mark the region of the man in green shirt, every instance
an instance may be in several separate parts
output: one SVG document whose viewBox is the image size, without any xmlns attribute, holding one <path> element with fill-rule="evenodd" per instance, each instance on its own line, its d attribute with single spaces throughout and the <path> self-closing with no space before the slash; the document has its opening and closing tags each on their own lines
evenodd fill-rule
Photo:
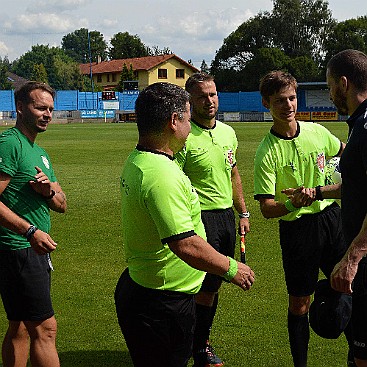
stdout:
<svg viewBox="0 0 367 367">
<path fill-rule="evenodd" d="M 15 366 L 26 366 L 29 349 L 31 365 L 43 367 L 59 367 L 59 361 L 55 343 L 57 327 L 50 295 L 50 273 L 52 266 L 49 254 L 56 249 L 57 244 L 48 233 L 50 229 L 50 209 L 62 213 L 66 210 L 66 197 L 56 179 L 49 156 L 46 151 L 35 143 L 37 135 L 46 130 L 52 118 L 55 92 L 47 84 L 35 82 L 26 82 L 15 94 L 17 117 L 15 127 L 7 130 L 0 135 L 0 292 L 9 323 L 8 329 L 3 342 L 2 355 L 4 367 Z"/>
<path fill-rule="evenodd" d="M 254 186 L 255 199 L 259 201 L 262 214 L 266 218 L 279 218 L 279 228 L 283 265 L 289 298 L 288 313 L 288 331 L 291 351 L 295 367 L 306 367 L 309 337 L 309 329 L 308 314 L 311 296 L 314 292 L 318 280 L 319 268 L 329 278 L 335 264 L 342 258 L 347 247 L 342 233 L 340 209 L 334 200 L 315 200 L 315 189 L 305 189 L 325 185 L 325 164 L 327 158 L 341 155 L 345 145 L 320 124 L 297 121 L 295 117 L 297 110 L 297 82 L 293 76 L 280 70 L 269 73 L 262 78 L 260 84 L 263 105 L 270 110 L 273 120 L 273 125 L 270 131 L 261 142 L 255 155 Z M 298 188 L 293 195 L 286 196 L 290 188 Z"/>
<path fill-rule="evenodd" d="M 198 197 L 188 178 L 173 160 L 173 155 L 182 148 L 190 130 L 190 117 L 189 96 L 181 87 L 168 83 L 154 83 L 139 93 L 135 106 L 139 136 L 138 144 L 125 163 L 121 176 L 122 217 L 124 248 L 128 267 L 121 276 L 116 287 L 115 298 L 117 317 L 135 366 L 180 367 L 186 366 L 191 356 L 195 314 L 194 296 L 199 290 L 206 272 L 210 272 L 224 277 L 245 290 L 250 288 L 254 280 L 254 273 L 249 267 L 219 253 L 205 241 L 205 232 L 200 216 L 200 207 Z"/>
</svg>

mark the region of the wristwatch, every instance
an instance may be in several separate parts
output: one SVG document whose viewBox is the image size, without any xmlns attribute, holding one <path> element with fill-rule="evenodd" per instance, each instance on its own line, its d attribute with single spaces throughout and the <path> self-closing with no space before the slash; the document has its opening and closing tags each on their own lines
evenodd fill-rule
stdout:
<svg viewBox="0 0 367 367">
<path fill-rule="evenodd" d="M 240 218 L 249 218 L 250 217 L 250 213 L 248 212 L 242 212 L 244 213 L 240 213 L 238 214 Z"/>
</svg>

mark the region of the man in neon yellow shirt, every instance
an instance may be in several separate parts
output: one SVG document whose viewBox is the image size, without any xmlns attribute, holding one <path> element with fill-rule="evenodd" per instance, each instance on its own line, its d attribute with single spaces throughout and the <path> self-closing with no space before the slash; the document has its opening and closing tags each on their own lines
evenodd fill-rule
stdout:
<svg viewBox="0 0 367 367">
<path fill-rule="evenodd" d="M 125 163 L 121 176 L 122 215 L 124 248 L 128 266 L 120 277 L 115 293 L 116 309 L 119 323 L 135 367 L 151 366 L 180 367 L 186 366 L 192 353 L 192 343 L 195 320 L 195 307 L 194 296 L 199 290 L 206 271 L 210 272 L 224 277 L 245 290 L 250 288 L 254 280 L 254 273 L 249 267 L 217 252 L 205 240 L 205 232 L 200 216 L 200 207 L 198 197 L 188 178 L 173 160 L 173 154 L 181 149 L 190 131 L 190 117 L 189 96 L 181 87 L 168 83 L 156 83 L 143 90 L 138 96 L 135 107 L 139 134 L 138 144 Z"/>
<path fill-rule="evenodd" d="M 346 243 L 342 233 L 340 209 L 334 200 L 315 201 L 315 192 L 313 188 L 325 184 L 325 162 L 328 157 L 341 155 L 345 145 L 321 125 L 309 122 L 298 122 L 295 117 L 297 110 L 297 82 L 293 76 L 282 71 L 273 71 L 264 76 L 259 84 L 263 105 L 270 110 L 274 122 L 270 131 L 261 142 L 255 155 L 254 188 L 255 199 L 259 201 L 262 214 L 266 218 L 279 218 L 279 228 L 283 265 L 289 298 L 288 313 L 288 331 L 291 351 L 295 367 L 306 367 L 309 337 L 309 329 L 308 314 L 311 296 L 315 290 L 318 279 L 319 269 L 329 278 L 334 266 L 342 257 L 346 249 Z M 288 188 L 300 188 L 287 198 Z"/>
<path fill-rule="evenodd" d="M 190 179 L 198 194 L 202 211 L 201 215 L 205 228 L 208 242 L 219 252 L 229 256 L 233 256 L 236 243 L 236 223 L 233 205 L 239 215 L 239 224 L 238 233 L 243 236 L 250 230 L 249 223 L 249 216 L 244 199 L 241 179 L 237 165 L 236 154 L 238 144 L 234 128 L 215 119 L 218 108 L 218 97 L 214 78 L 210 75 L 203 73 L 195 73 L 187 81 L 185 87 L 190 94 L 190 102 L 192 110 L 191 125 L 191 131 L 184 148 L 175 156 L 178 163 Z M 196 296 L 197 323 L 195 332 L 193 357 L 195 367 L 222 366 L 223 362 L 215 353 L 209 341 L 210 332 L 216 312 L 218 301 L 218 292 L 222 283 L 222 278 L 212 274 L 207 274 L 200 291 Z"/>
</svg>

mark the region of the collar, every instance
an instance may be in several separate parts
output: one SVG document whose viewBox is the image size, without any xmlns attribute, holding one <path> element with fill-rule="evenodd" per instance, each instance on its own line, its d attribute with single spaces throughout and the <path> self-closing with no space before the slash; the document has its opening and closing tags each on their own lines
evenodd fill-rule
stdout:
<svg viewBox="0 0 367 367">
<path fill-rule="evenodd" d="M 193 123 L 200 128 L 206 130 L 213 130 L 216 126 L 216 121 L 215 119 L 215 123 L 213 127 L 211 128 L 200 124 L 193 119 L 191 119 L 192 124 Z"/>
<path fill-rule="evenodd" d="M 287 137 L 280 134 L 273 130 L 273 128 L 271 128 L 270 133 L 275 136 L 281 139 L 286 140 L 291 140 L 298 137 L 300 133 L 300 125 L 298 121 L 296 121 L 297 125 L 297 129 L 295 135 L 291 137 Z"/>
<path fill-rule="evenodd" d="M 347 123 L 350 128 L 352 128 L 354 125 L 359 116 L 360 116 L 366 112 L 367 108 L 367 99 L 361 103 L 351 116 L 347 119 Z"/>
<path fill-rule="evenodd" d="M 164 152 L 148 148 L 143 146 L 139 144 L 137 144 L 136 149 L 139 151 L 149 152 L 150 153 L 157 154 L 165 156 L 171 160 L 174 160 L 174 157 Z"/>
</svg>

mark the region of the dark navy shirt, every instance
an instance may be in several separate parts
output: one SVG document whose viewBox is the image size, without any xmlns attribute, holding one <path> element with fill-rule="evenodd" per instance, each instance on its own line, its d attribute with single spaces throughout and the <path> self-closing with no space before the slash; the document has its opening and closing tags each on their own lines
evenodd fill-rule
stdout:
<svg viewBox="0 0 367 367">
<path fill-rule="evenodd" d="M 341 201 L 342 213 L 343 229 L 348 245 L 356 237 L 360 230 L 367 213 L 367 100 L 365 100 L 350 117 L 347 121 L 349 128 L 348 140 L 344 151 L 341 157 L 340 166 L 342 178 L 342 197 Z"/>
</svg>

